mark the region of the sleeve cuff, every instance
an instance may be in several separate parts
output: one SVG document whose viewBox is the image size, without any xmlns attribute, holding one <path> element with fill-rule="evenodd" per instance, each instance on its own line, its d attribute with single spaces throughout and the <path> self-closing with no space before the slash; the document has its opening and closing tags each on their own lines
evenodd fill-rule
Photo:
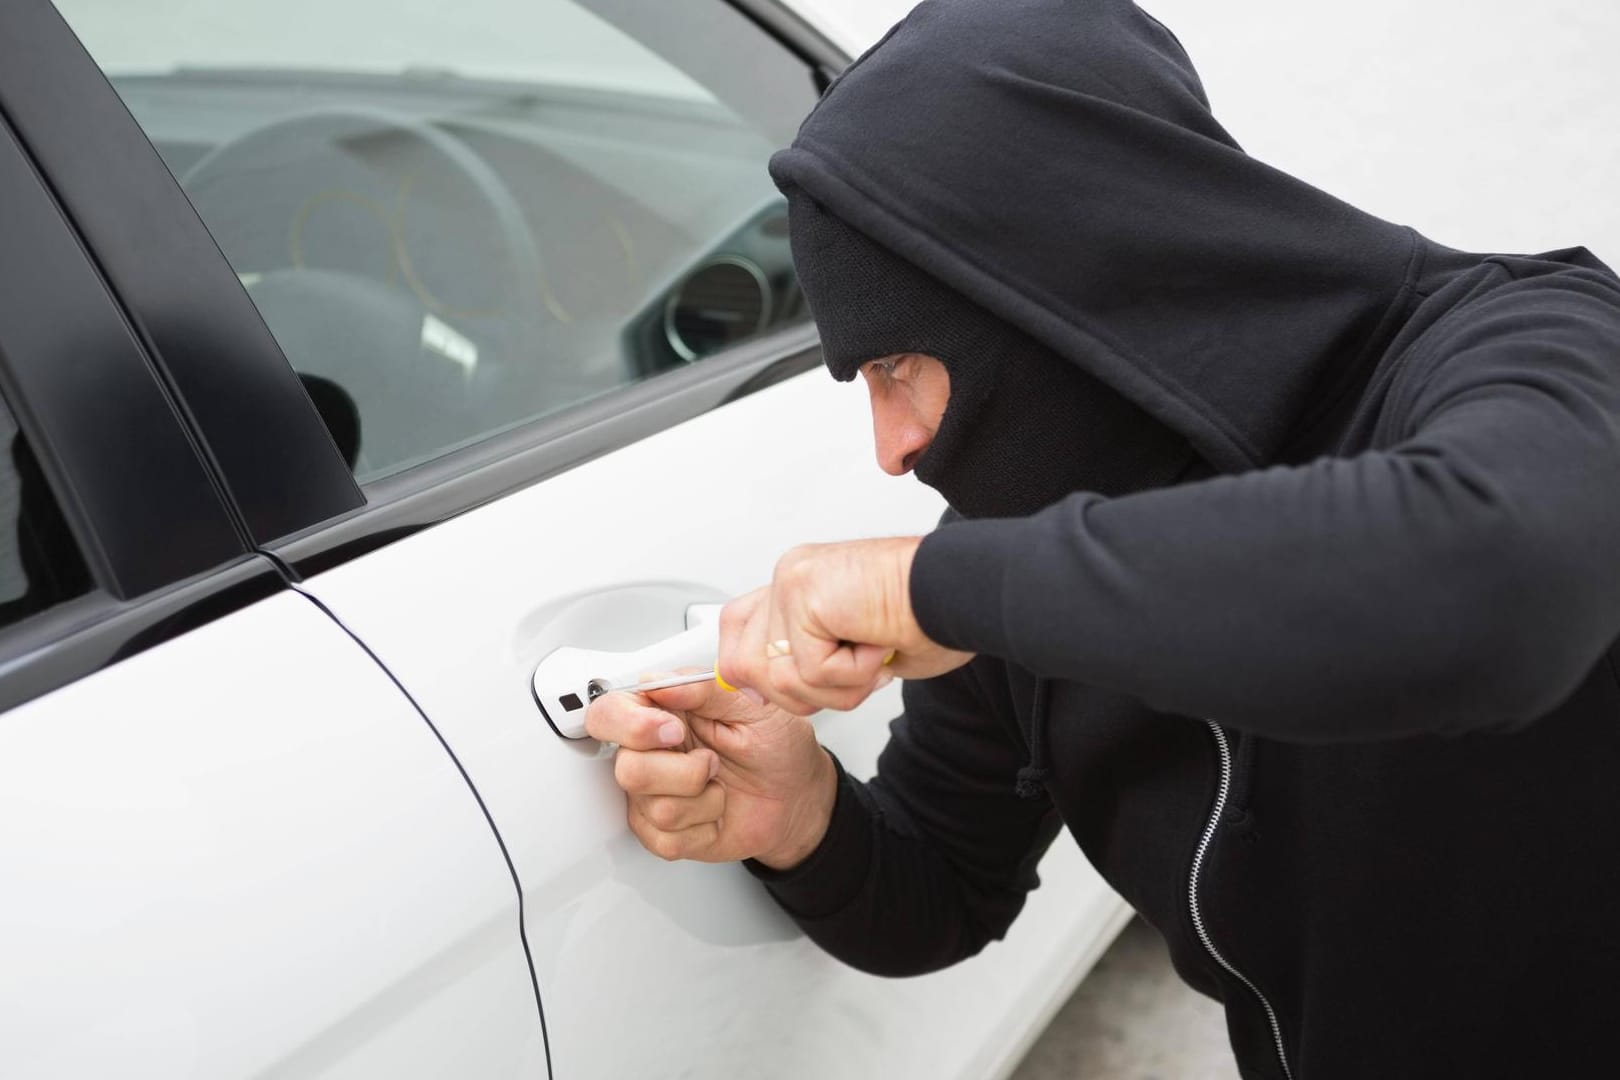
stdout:
<svg viewBox="0 0 1620 1080">
<path fill-rule="evenodd" d="M 870 873 L 873 850 L 871 813 L 858 791 L 859 782 L 849 776 L 836 756 L 829 753 L 837 772 L 837 792 L 832 816 L 822 841 L 807 858 L 791 869 L 776 871 L 750 858 L 743 864 L 789 914 L 800 919 L 822 919 L 847 907 L 859 895 Z"/>
<path fill-rule="evenodd" d="M 1009 643 L 1004 614 L 1004 594 L 1008 569 L 1026 546 L 1020 532 L 1028 523 L 1022 518 L 948 522 L 923 538 L 911 564 L 909 587 L 913 613 L 923 634 L 936 643 L 957 650 L 1007 656 Z"/>
</svg>

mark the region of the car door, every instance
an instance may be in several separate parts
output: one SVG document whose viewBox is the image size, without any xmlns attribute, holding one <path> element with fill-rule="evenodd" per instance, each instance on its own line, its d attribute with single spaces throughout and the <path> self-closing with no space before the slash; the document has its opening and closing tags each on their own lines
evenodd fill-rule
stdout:
<svg viewBox="0 0 1620 1080">
<path fill-rule="evenodd" d="M 361 506 L 327 506 L 331 464 L 310 463 L 304 434 L 256 415 L 228 420 L 245 395 L 213 386 L 183 333 L 157 345 L 164 364 L 206 403 L 195 411 L 199 439 L 239 449 L 221 471 L 248 519 L 249 537 L 375 655 L 442 735 L 482 797 L 511 857 L 557 1076 L 980 1076 L 1005 1068 L 1118 927 L 1124 909 L 1065 842 L 1042 865 L 1047 883 L 1008 940 L 949 973 L 900 982 L 871 978 L 835 963 L 805 940 L 740 868 L 661 863 L 634 844 L 602 748 L 554 733 L 529 689 L 535 665 L 560 646 L 630 651 L 682 630 L 690 604 L 721 600 L 765 581 L 777 555 L 796 542 L 927 530 L 941 510 L 937 496 L 875 469 L 863 396 L 826 378 L 791 270 L 782 205 L 763 168 L 844 59 L 814 32 L 772 4 L 581 2 L 281 2 L 193 8 L 59 3 L 210 230 L 185 214 L 123 222 L 196 277 L 236 339 L 300 372 L 364 496 Z M 857 774 L 870 771 L 899 697 L 892 688 L 855 713 L 819 718 L 822 737 Z M 166 209 L 159 175 L 135 176 Z"/>
<path fill-rule="evenodd" d="M 543 1029 L 518 917 L 518 895 L 497 838 L 461 772 L 419 712 L 362 647 L 249 544 L 243 524 L 153 359 L 145 332 L 88 249 L 19 123 L 62 101 L 48 85 L 73 70 L 52 64 L 50 48 L 72 38 L 35 33 L 48 5 L 7 4 L 0 13 L 9 59 L 0 69 L 0 326 L 0 1031 L 0 1070 L 7 1078 L 540 1075 L 545 1067 Z M 51 69 L 46 83 L 31 83 L 35 61 Z"/>
<path fill-rule="evenodd" d="M 528 682 L 536 662 L 561 645 L 624 652 L 683 630 L 687 605 L 726 598 L 766 580 L 777 553 L 805 540 L 926 530 L 938 507 L 916 487 L 884 478 L 870 463 L 864 403 L 818 371 L 767 389 L 309 579 L 304 585 L 371 646 L 437 720 L 479 785 L 510 843 L 524 885 L 526 925 L 550 1025 L 557 1076 L 977 1077 L 992 1074 L 1050 1014 L 1118 925 L 1119 903 L 1067 843 L 1054 848 L 1040 869 L 1045 882 L 1010 939 L 946 973 L 898 982 L 864 975 L 834 961 L 804 939 L 740 867 L 662 862 L 640 849 L 624 825 L 624 802 L 598 746 L 559 739 L 538 712 Z M 851 714 L 822 714 L 818 734 L 856 775 L 870 775 L 899 701 L 892 688 Z"/>
</svg>

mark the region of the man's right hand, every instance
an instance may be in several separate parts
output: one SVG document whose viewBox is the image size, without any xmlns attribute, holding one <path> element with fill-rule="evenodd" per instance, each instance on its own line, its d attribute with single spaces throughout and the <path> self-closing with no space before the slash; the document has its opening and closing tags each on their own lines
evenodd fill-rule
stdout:
<svg viewBox="0 0 1620 1080">
<path fill-rule="evenodd" d="M 662 858 L 720 862 L 754 858 L 774 869 L 790 869 L 814 851 L 827 830 L 836 794 L 836 769 L 807 720 L 770 705 L 757 705 L 741 694 L 727 692 L 710 682 L 646 693 L 612 692 L 591 703 L 586 713 L 586 730 L 595 739 L 618 744 L 614 778 L 627 795 L 629 826 L 645 848 Z"/>
</svg>

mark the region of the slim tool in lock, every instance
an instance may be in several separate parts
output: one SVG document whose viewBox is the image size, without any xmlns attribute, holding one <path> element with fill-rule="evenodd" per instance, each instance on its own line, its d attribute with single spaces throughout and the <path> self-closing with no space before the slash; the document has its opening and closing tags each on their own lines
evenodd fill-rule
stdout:
<svg viewBox="0 0 1620 1080">
<path fill-rule="evenodd" d="M 650 680 L 615 684 L 608 680 L 599 678 L 591 679 L 587 685 L 587 700 L 592 701 L 606 693 L 620 691 L 646 692 L 713 680 L 726 690 L 734 690 L 720 678 L 715 667 L 705 671 L 669 676 Z M 766 657 L 773 660 L 791 655 L 791 643 L 785 639 L 766 643 Z M 886 666 L 894 659 L 895 652 L 891 651 L 883 661 Z"/>
<path fill-rule="evenodd" d="M 601 678 L 591 679 L 587 685 L 588 700 L 592 701 L 606 693 L 621 691 L 646 692 L 713 680 L 724 689 L 734 689 L 720 679 L 716 667 L 704 671 L 675 675 L 650 680 L 620 683 L 616 684 Z M 774 659 L 791 655 L 791 644 L 785 639 L 768 643 L 766 647 L 767 658 Z"/>
</svg>

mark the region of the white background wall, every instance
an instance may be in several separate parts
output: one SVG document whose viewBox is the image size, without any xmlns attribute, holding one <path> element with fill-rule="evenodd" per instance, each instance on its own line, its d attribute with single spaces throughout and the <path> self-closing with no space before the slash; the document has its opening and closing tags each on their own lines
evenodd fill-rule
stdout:
<svg viewBox="0 0 1620 1080">
<path fill-rule="evenodd" d="M 1468 249 L 1531 252 L 1582 243 L 1620 269 L 1620 4 L 1612 0 L 1489 0 L 1144 0 L 1143 6 L 1177 33 L 1199 70 L 1217 117 L 1250 153 L 1382 217 L 1412 225 L 1439 241 Z M 825 22 L 848 48 L 863 48 L 911 6 L 906 0 L 795 0 L 797 6 Z"/>
</svg>

